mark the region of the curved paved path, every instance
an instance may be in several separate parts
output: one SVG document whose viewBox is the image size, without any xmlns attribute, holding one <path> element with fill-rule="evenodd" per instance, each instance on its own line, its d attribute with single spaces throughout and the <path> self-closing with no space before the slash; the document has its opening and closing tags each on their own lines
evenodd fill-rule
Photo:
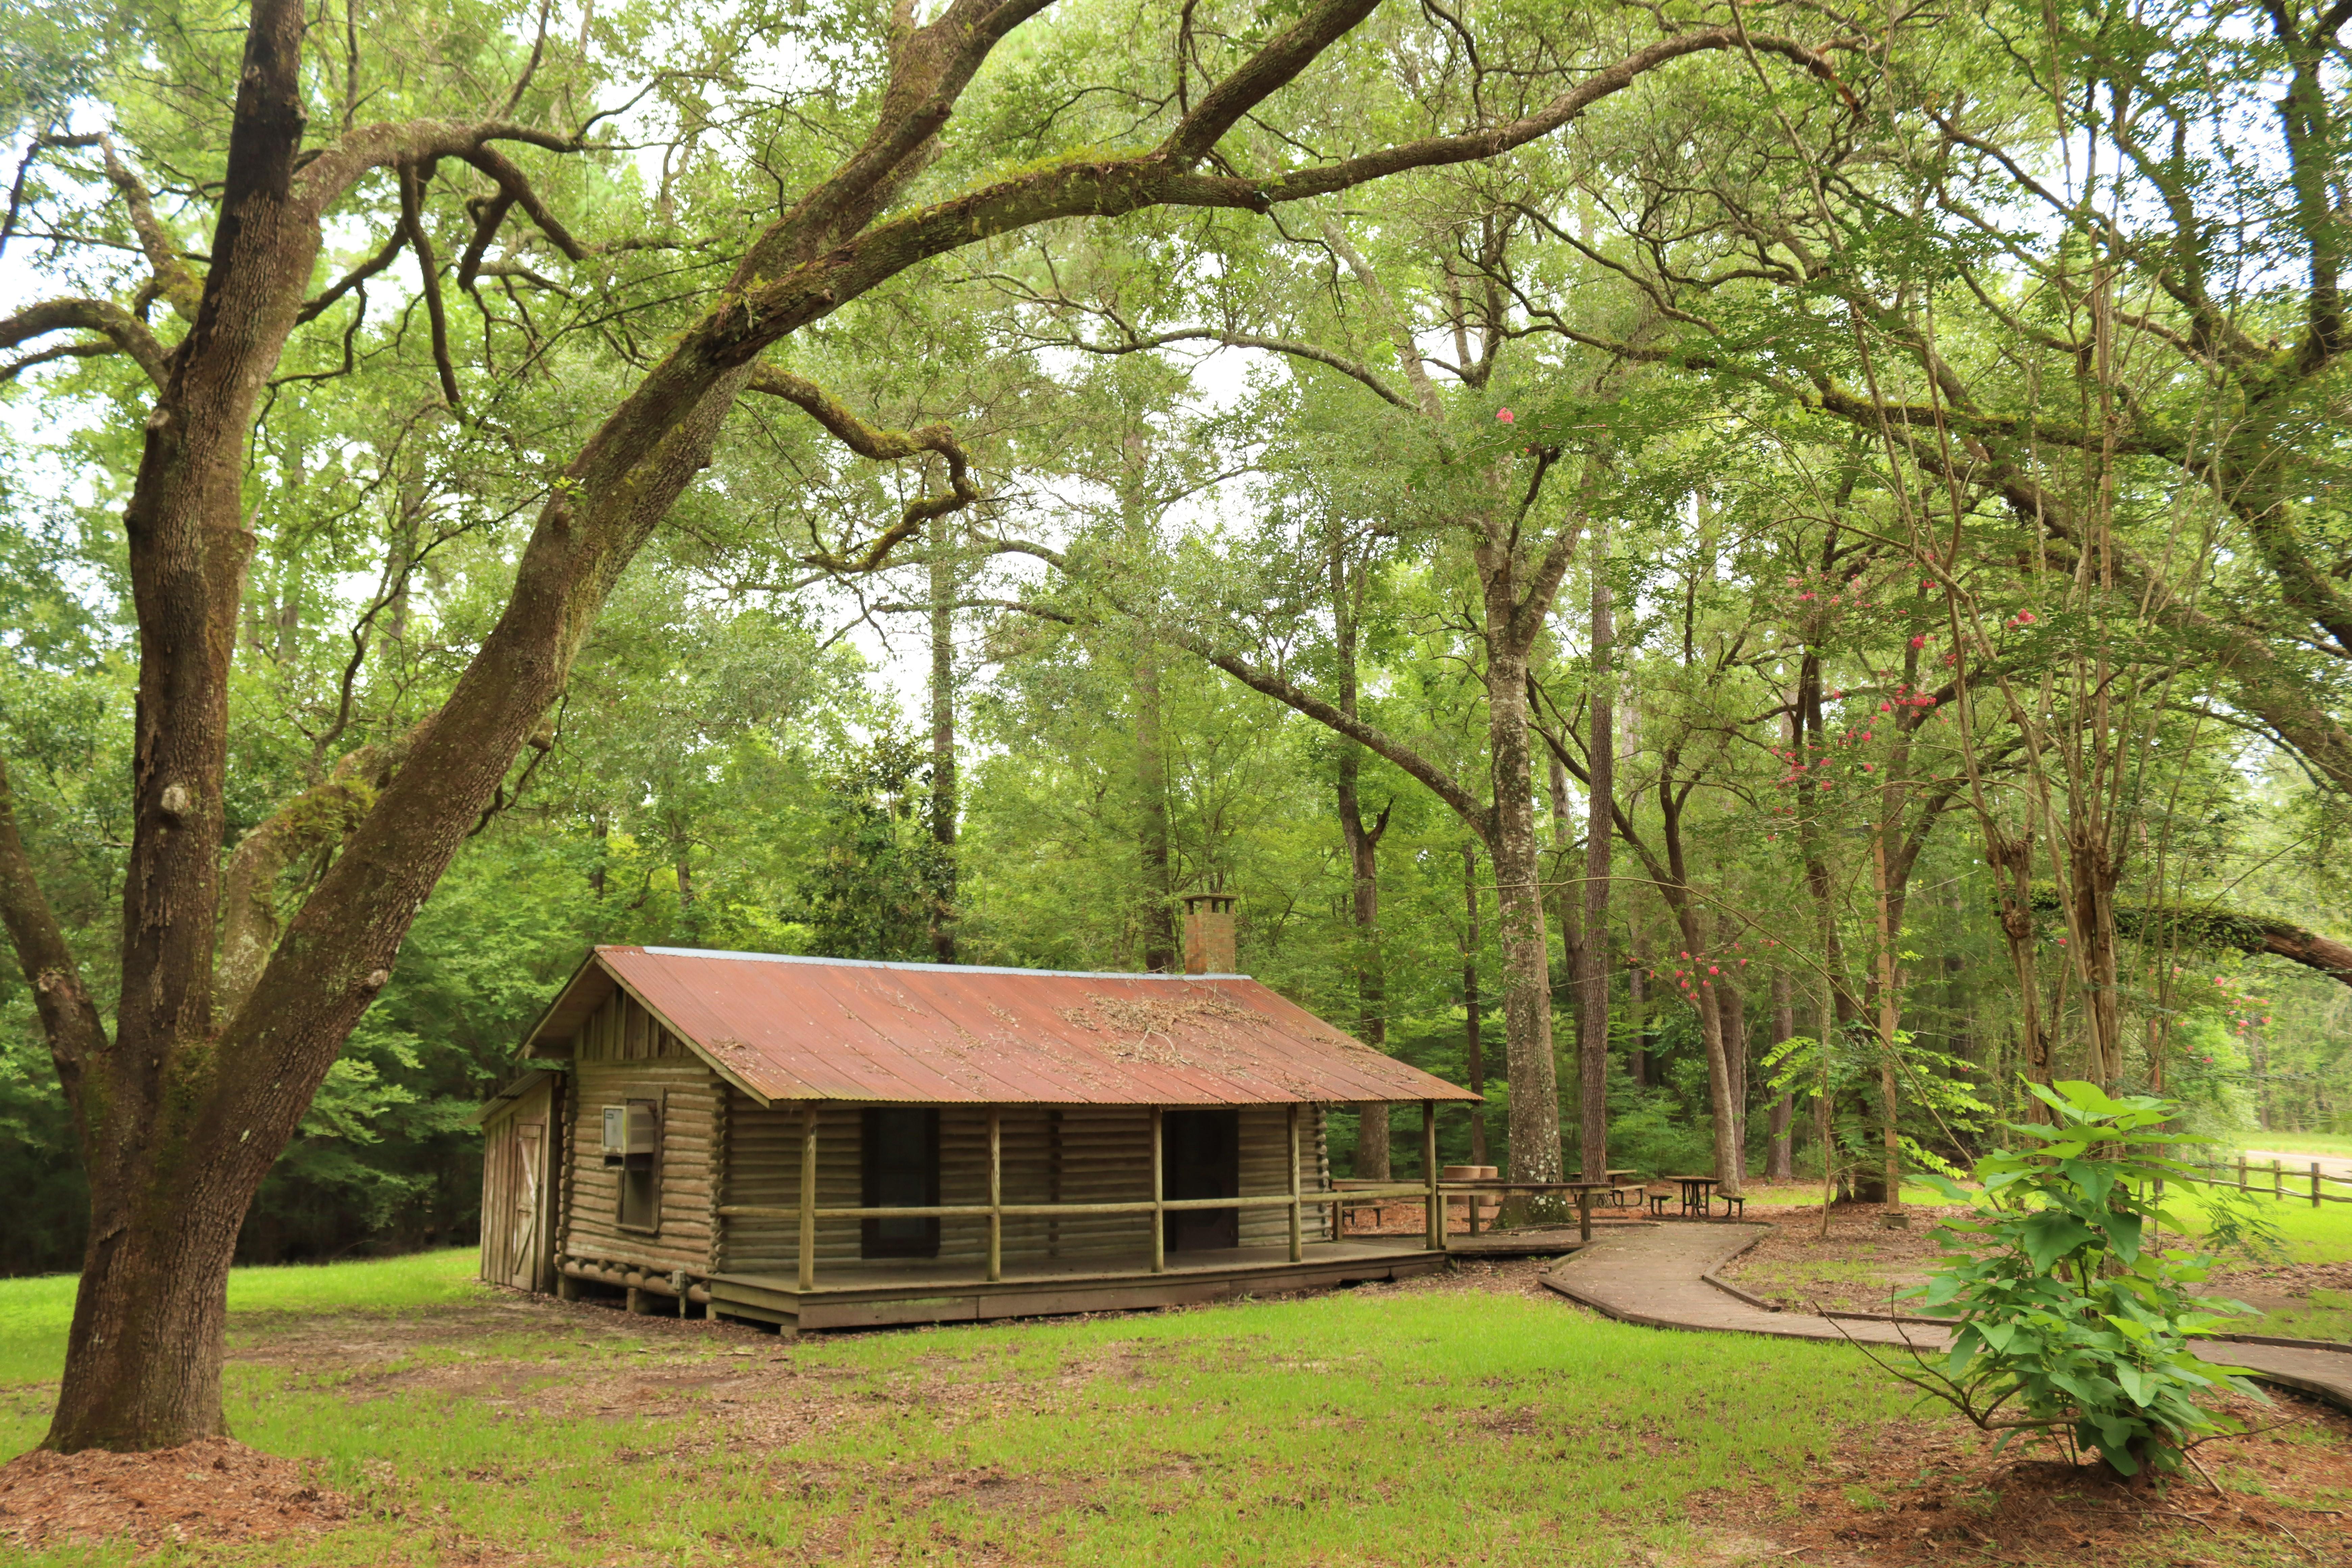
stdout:
<svg viewBox="0 0 2352 1568">
<path fill-rule="evenodd" d="M 1622 1231 L 1597 1238 L 1540 1277 L 1543 1285 L 1619 1321 L 1661 1328 L 1739 1332 L 1933 1351 L 1948 1346 L 1948 1330 L 1934 1325 L 1864 1318 L 1828 1318 L 1771 1310 L 1705 1279 L 1762 1238 L 1773 1227 L 1756 1224 L 1690 1223 Z M 2352 1410 L 2352 1352 L 2311 1344 L 2262 1343 L 2233 1341 L 2215 1342 L 2203 1358 L 2245 1368 L 2263 1380 L 2315 1395 Z"/>
</svg>

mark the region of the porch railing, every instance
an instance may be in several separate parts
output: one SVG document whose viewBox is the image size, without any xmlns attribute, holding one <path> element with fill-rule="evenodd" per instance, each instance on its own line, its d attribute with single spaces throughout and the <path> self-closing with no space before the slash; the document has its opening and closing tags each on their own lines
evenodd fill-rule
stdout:
<svg viewBox="0 0 2352 1568">
<path fill-rule="evenodd" d="M 986 1203 L 929 1205 L 821 1205 L 817 1201 L 818 1106 L 811 1102 L 803 1108 L 799 1203 L 795 1207 L 724 1204 L 716 1210 L 720 1218 L 798 1219 L 797 1289 L 814 1289 L 816 1277 L 816 1241 L 819 1221 L 831 1219 L 985 1217 L 987 1224 L 986 1280 L 992 1283 L 1003 1279 L 1003 1221 L 1007 1217 L 1137 1215 L 1152 1215 L 1150 1268 L 1154 1275 L 1166 1272 L 1165 1214 L 1189 1211 L 1283 1208 L 1288 1210 L 1288 1257 L 1293 1263 L 1304 1260 L 1304 1214 L 1307 1209 L 1385 1197 L 1419 1196 L 1426 1203 L 1428 1248 L 1442 1251 L 1446 1245 L 1442 1189 L 1455 1186 L 1437 1179 L 1433 1102 L 1423 1101 L 1423 1155 L 1427 1180 L 1366 1190 L 1305 1192 L 1301 1181 L 1302 1105 L 1287 1107 L 1287 1190 L 1285 1194 L 1187 1199 L 1169 1198 L 1163 1190 L 1163 1121 L 1161 1109 L 1153 1107 L 1150 1117 L 1151 1196 L 1146 1199 L 1105 1202 L 1006 1203 L 1003 1197 L 1002 1114 L 999 1107 L 987 1109 L 988 1198 Z"/>
</svg>

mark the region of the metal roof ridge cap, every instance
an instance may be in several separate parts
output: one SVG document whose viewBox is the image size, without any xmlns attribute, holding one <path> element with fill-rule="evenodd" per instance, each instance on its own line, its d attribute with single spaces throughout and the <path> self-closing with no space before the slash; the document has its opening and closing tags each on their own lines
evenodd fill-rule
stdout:
<svg viewBox="0 0 2352 1568">
<path fill-rule="evenodd" d="M 1235 973 L 1166 974 L 1150 972 L 1087 972 L 1056 971 L 1017 967 L 930 963 L 902 961 L 877 961 L 646 945 L 598 949 L 612 952 L 634 951 L 655 955 L 945 973 L 1024 975 L 1070 978 L 1166 981 L 1253 980 L 1250 974 Z"/>
</svg>

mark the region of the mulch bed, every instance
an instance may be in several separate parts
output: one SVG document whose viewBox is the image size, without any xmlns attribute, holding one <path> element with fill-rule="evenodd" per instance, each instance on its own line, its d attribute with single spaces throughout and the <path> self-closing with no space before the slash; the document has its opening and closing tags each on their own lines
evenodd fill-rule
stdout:
<svg viewBox="0 0 2352 1568">
<path fill-rule="evenodd" d="M 129 1540 L 145 1547 L 187 1542 L 266 1539 L 331 1527 L 351 1516 L 347 1501 L 309 1481 L 301 1463 L 259 1453 L 230 1439 L 215 1438 L 136 1456 L 92 1449 L 68 1456 L 37 1449 L 0 1466 L 0 1541 L 27 1550 L 79 1541 Z"/>
<path fill-rule="evenodd" d="M 2120 1482 L 2096 1463 L 2076 1464 L 2052 1441 L 2017 1442 L 1996 1459 L 1991 1437 L 1949 1421 L 1904 1420 L 1810 1468 L 1793 1510 L 1764 1494 L 1715 1494 L 1695 1508 L 1695 1522 L 1773 1539 L 1783 1554 L 1817 1568 L 1938 1568 L 1956 1563 L 1993 1563 L 2026 1568 L 2236 1568 L 2253 1563 L 2344 1564 L 2352 1556 L 2352 1420 L 2321 1405 L 2284 1396 L 2274 1405 L 2234 1400 L 2230 1410 L 2255 1431 L 2200 1445 L 2195 1458 L 2224 1482 L 2220 1493 L 2192 1469 L 2163 1481 Z"/>
</svg>

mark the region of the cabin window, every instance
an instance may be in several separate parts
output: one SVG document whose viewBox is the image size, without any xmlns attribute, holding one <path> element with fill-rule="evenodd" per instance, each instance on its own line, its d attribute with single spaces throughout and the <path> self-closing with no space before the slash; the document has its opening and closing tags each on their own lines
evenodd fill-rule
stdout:
<svg viewBox="0 0 2352 1568">
<path fill-rule="evenodd" d="M 651 1232 L 658 1229 L 660 1213 L 659 1157 L 662 1105 L 658 1099 L 632 1099 L 625 1102 L 630 1142 L 620 1161 L 618 1224 L 624 1228 Z"/>
<path fill-rule="evenodd" d="M 940 1112 L 933 1108 L 876 1107 L 864 1111 L 862 1131 L 863 1178 L 861 1207 L 929 1206 L 940 1205 Z M 862 1220 L 862 1256 L 868 1258 L 933 1258 L 940 1250 L 940 1223 L 938 1217 L 903 1217 Z"/>
</svg>

